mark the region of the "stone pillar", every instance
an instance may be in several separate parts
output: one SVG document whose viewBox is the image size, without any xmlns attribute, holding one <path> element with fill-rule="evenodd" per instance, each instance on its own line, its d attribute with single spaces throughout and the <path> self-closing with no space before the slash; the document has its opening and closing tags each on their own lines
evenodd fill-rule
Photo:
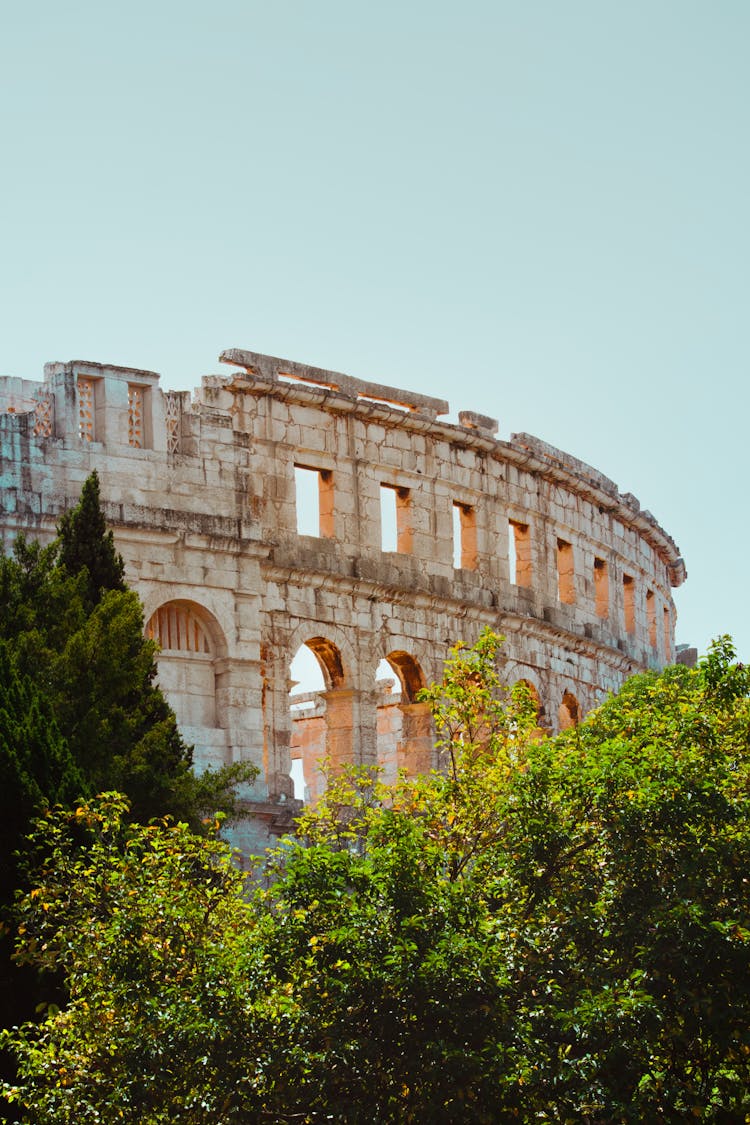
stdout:
<svg viewBox="0 0 750 1125">
<path fill-rule="evenodd" d="M 261 663 L 262 676 L 263 741 L 262 764 L 263 778 L 266 782 L 269 800 L 277 800 L 281 797 L 289 798 L 293 797 L 293 783 L 290 775 L 291 763 L 290 749 L 291 735 L 291 725 L 288 666 L 285 658 L 267 651 Z"/>
<path fill-rule="evenodd" d="M 323 693 L 326 704 L 325 718 L 326 732 L 326 754 L 333 772 L 338 772 L 346 766 L 354 763 L 354 701 L 355 693 L 352 689 L 336 688 Z"/>
<path fill-rule="evenodd" d="M 326 702 L 326 750 L 334 773 L 347 765 L 375 765 L 377 760 L 377 692 L 345 688 L 334 688 L 322 694 Z"/>
<path fill-rule="evenodd" d="M 216 711 L 218 725 L 228 729 L 233 761 L 251 761 L 262 769 L 263 728 L 260 722 L 262 693 L 262 669 L 259 661 L 250 659 L 237 659 L 220 658 L 214 662 Z"/>
<path fill-rule="evenodd" d="M 398 765 L 411 776 L 429 773 L 436 765 L 435 756 L 433 723 L 428 703 L 405 703 L 398 706 L 402 716 L 402 731 L 398 749 Z"/>
</svg>

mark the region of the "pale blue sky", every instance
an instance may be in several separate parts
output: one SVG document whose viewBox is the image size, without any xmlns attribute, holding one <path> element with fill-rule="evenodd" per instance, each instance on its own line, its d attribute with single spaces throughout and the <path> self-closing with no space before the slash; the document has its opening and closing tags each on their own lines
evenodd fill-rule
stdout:
<svg viewBox="0 0 750 1125">
<path fill-rule="evenodd" d="M 748 371 L 750 3 L 682 0 L 464 3 L 314 0 L 95 3 L 32 1 L 6 7 L 0 21 L 1 124 L 0 373 L 39 377 L 45 360 L 87 358 L 156 369 L 165 386 L 187 388 L 215 370 L 220 349 L 242 346 L 437 395 L 500 419 L 502 437 L 525 429 L 591 463 L 638 496 L 678 542 L 690 575 L 678 592 L 678 640 L 704 648 L 712 635 L 729 630 L 750 660 L 750 613 L 744 591 L 750 538 L 747 528 Z"/>
</svg>

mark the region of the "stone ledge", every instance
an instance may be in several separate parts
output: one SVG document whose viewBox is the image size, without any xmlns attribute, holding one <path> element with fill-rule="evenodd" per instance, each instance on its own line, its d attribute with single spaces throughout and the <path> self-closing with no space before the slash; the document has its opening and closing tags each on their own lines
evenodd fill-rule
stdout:
<svg viewBox="0 0 750 1125">
<path fill-rule="evenodd" d="M 258 375 L 264 380 L 273 383 L 282 382 L 284 376 L 302 382 L 341 392 L 356 399 L 370 399 L 434 417 L 448 413 L 450 407 L 447 401 L 378 383 L 359 379 L 340 373 L 243 349 L 231 348 L 221 352 L 219 358 L 221 362 L 244 368 L 249 374 Z"/>
</svg>

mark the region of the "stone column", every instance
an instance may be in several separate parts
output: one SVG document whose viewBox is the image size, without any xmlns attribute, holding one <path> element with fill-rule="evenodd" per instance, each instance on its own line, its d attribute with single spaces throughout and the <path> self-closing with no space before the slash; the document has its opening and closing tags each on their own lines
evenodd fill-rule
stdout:
<svg viewBox="0 0 750 1125">
<path fill-rule="evenodd" d="M 436 766 L 432 717 L 428 703 L 405 703 L 398 706 L 402 716 L 402 734 L 398 749 L 398 767 L 406 770 L 407 774 L 411 776 L 428 773 Z"/>
<path fill-rule="evenodd" d="M 263 771 L 263 729 L 260 721 L 262 697 L 262 669 L 259 660 L 232 658 L 216 659 L 214 664 L 217 725 L 227 728 L 233 761 L 251 761 Z"/>
<path fill-rule="evenodd" d="M 285 658 L 268 651 L 261 663 L 262 671 L 263 746 L 262 757 L 263 776 L 266 782 L 269 801 L 277 800 L 281 797 L 289 798 L 293 797 L 293 783 L 290 775 L 291 763 L 290 749 L 291 735 L 291 725 L 288 666 Z"/>
<path fill-rule="evenodd" d="M 377 692 L 345 688 L 334 688 L 322 694 L 326 702 L 326 751 L 335 773 L 346 765 L 375 765 L 377 760 Z"/>
</svg>

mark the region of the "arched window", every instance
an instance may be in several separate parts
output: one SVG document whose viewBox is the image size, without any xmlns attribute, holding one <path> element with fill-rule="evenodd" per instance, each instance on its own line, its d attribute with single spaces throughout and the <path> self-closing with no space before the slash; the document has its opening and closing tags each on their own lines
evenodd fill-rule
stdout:
<svg viewBox="0 0 750 1125">
<path fill-rule="evenodd" d="M 166 604 L 155 611 L 146 626 L 146 635 L 157 642 L 163 651 L 183 651 L 201 653 L 211 653 L 212 649 L 209 635 L 200 616 L 200 610 L 192 603 L 185 601 L 175 601 Z"/>
<path fill-rule="evenodd" d="M 386 655 L 385 660 L 396 675 L 400 685 L 403 700 L 413 704 L 418 693 L 425 685 L 425 677 L 416 659 L 406 652 L 399 650 L 395 650 Z"/>
<path fill-rule="evenodd" d="M 324 780 L 318 765 L 327 758 L 334 768 L 352 758 L 352 706 L 351 693 L 345 690 L 346 678 L 340 650 L 329 638 L 317 636 L 308 639 L 299 647 L 290 665 L 291 681 L 290 700 L 292 727 L 290 750 L 291 760 L 290 774 L 293 784 L 295 798 L 314 802 L 324 789 Z"/>
<path fill-rule="evenodd" d="M 580 711 L 578 702 L 576 698 L 570 691 L 566 690 L 563 695 L 561 703 L 558 710 L 558 724 L 560 730 L 564 730 L 574 726 L 577 726 L 580 720 Z"/>
<path fill-rule="evenodd" d="M 379 697 L 377 723 L 377 761 L 382 770 L 382 779 L 387 783 L 395 783 L 399 768 L 411 775 L 428 772 L 432 768 L 434 744 L 429 704 L 417 702 L 417 694 L 425 684 L 425 677 L 419 664 L 415 658 L 403 650 L 392 650 L 380 663 L 377 675 L 382 684 L 382 673 L 390 671 L 395 674 L 397 689 Z"/>
<path fill-rule="evenodd" d="M 193 602 L 176 600 L 164 604 L 153 613 L 146 625 L 145 634 L 159 645 L 160 651 L 157 658 L 159 683 L 175 713 L 181 728 L 216 728 L 221 725 L 217 720 L 215 658 L 224 647 L 221 632 L 217 622 L 204 608 Z"/>
</svg>

